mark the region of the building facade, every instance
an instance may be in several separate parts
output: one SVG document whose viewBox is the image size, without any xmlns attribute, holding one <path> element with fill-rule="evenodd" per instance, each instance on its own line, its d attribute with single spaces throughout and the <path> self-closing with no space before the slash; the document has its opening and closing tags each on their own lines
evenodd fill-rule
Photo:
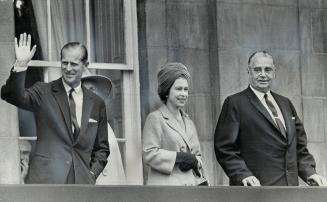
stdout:
<svg viewBox="0 0 327 202">
<path fill-rule="evenodd" d="M 122 146 L 127 173 L 130 173 L 131 184 L 142 184 L 141 147 L 141 129 L 148 113 L 156 109 L 161 103 L 157 94 L 157 86 L 156 75 L 161 66 L 167 62 L 178 61 L 188 66 L 192 77 L 189 100 L 185 110 L 195 122 L 199 135 L 210 184 L 215 185 L 227 184 L 228 180 L 215 159 L 213 145 L 213 134 L 223 101 L 226 97 L 247 87 L 248 83 L 247 70 L 247 57 L 256 50 L 267 50 L 274 56 L 277 69 L 277 82 L 274 83 L 273 90 L 291 99 L 307 131 L 309 147 L 317 162 L 317 171 L 323 175 L 327 175 L 326 137 L 327 113 L 327 68 L 327 23 L 327 1 L 319 0 L 276 0 L 272 1 L 252 0 L 139 0 L 121 2 L 133 2 L 131 7 L 124 7 L 123 14 L 125 20 L 128 16 L 135 20 L 126 21 L 121 32 L 136 33 L 137 41 L 125 37 L 124 42 L 126 57 L 134 58 L 131 63 L 123 60 L 122 64 L 131 64 L 132 71 L 119 68 L 119 77 L 114 73 L 103 73 L 116 78 L 116 86 L 120 86 L 117 96 L 125 99 L 117 99 L 121 104 L 119 111 L 121 119 L 117 118 L 117 128 L 126 140 L 126 144 Z M 0 183 L 19 183 L 19 171 L 18 138 L 19 134 L 17 112 L 15 108 L 1 100 L 0 111 L 7 116 L 1 116 L 0 156 L 7 159 L 0 167 L 0 173 L 6 173 L 0 176 Z M 0 60 L 2 64 L 0 82 L 4 84 L 14 60 L 13 38 L 14 34 L 13 0 L 0 0 Z M 139 132 L 135 134 L 131 128 L 125 128 L 124 124 L 130 125 L 136 123 L 133 127 Z M 141 109 L 133 111 L 133 118 L 123 115 L 136 108 Z M 136 93 L 126 86 L 140 86 Z M 127 103 L 126 98 L 131 94 L 135 95 Z M 134 164 L 138 169 L 134 170 Z M 113 71 L 113 67 L 108 67 Z"/>
</svg>

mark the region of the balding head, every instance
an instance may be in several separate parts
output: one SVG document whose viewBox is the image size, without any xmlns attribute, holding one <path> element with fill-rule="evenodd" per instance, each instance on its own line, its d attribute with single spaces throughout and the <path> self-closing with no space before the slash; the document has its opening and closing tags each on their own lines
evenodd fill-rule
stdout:
<svg viewBox="0 0 327 202">
<path fill-rule="evenodd" d="M 248 62 L 248 66 L 251 67 L 253 67 L 253 60 L 254 62 L 257 57 L 266 57 L 271 59 L 273 63 L 273 58 L 268 52 L 264 50 L 265 51 L 257 51 L 253 53 L 249 56 Z M 274 66 L 274 63 L 273 64 Z"/>
<path fill-rule="evenodd" d="M 272 81 L 275 77 L 275 67 L 274 65 L 272 56 L 265 51 L 260 51 L 252 54 L 249 58 L 248 62 L 248 66 L 249 82 L 251 86 L 252 87 L 257 90 L 261 92 L 265 93 L 270 90 L 272 83 Z"/>
</svg>

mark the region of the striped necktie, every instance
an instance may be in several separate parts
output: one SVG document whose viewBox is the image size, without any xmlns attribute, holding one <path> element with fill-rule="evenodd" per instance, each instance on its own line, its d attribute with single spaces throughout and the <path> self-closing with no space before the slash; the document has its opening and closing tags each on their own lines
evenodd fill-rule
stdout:
<svg viewBox="0 0 327 202">
<path fill-rule="evenodd" d="M 76 116 L 76 105 L 73 97 L 72 94 L 74 92 L 74 88 L 72 88 L 69 92 L 69 102 L 71 120 L 73 125 L 74 131 L 73 129 L 74 139 L 76 140 L 78 136 L 80 128 L 79 127 Z"/>
<path fill-rule="evenodd" d="M 266 94 L 264 95 L 265 101 L 268 107 L 272 113 L 274 117 L 276 124 L 278 128 L 284 137 L 288 137 L 286 135 L 286 131 L 282 122 L 278 116 L 278 115 L 277 111 L 272 102 L 268 99 L 268 95 Z"/>
</svg>

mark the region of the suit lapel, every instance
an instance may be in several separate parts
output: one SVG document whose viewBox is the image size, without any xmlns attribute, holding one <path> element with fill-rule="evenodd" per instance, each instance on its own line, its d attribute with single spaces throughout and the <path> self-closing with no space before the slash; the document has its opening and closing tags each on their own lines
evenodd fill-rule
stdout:
<svg viewBox="0 0 327 202">
<path fill-rule="evenodd" d="M 83 101 L 82 112 L 81 127 L 79 135 L 77 141 L 84 133 L 85 135 L 85 131 L 87 128 L 88 122 L 91 115 L 92 110 L 94 102 L 93 103 L 93 98 L 89 91 L 83 86 L 82 85 L 83 95 Z"/>
<path fill-rule="evenodd" d="M 190 144 L 189 139 L 186 132 L 187 130 L 187 121 L 185 121 L 185 125 L 186 129 L 182 129 L 180 125 L 170 112 L 166 106 L 167 105 L 164 105 L 159 108 L 163 116 L 166 120 L 167 124 L 168 125 L 180 135 L 189 148 L 190 148 Z"/>
<path fill-rule="evenodd" d="M 62 81 L 60 77 L 59 79 L 53 82 L 52 87 L 52 91 L 55 98 L 58 104 L 65 122 L 66 123 L 67 131 L 69 131 L 71 139 L 72 137 L 72 130 L 70 118 L 70 113 L 68 100 L 66 92 L 62 83 Z"/>
<path fill-rule="evenodd" d="M 291 126 L 291 115 L 287 109 L 287 107 L 288 103 L 285 103 L 283 99 L 281 99 L 281 97 L 276 94 L 272 92 L 271 93 L 278 105 L 282 113 L 284 120 L 286 128 L 286 132 L 288 141 L 289 144 L 292 139 L 292 137 L 294 133 L 292 130 L 293 128 Z"/>
<path fill-rule="evenodd" d="M 182 110 L 182 115 L 184 120 L 185 128 L 185 132 L 188 140 L 192 139 L 191 138 L 190 135 L 193 134 L 194 131 L 192 131 L 193 129 L 191 126 L 191 122 L 189 117 L 188 114 L 187 114 L 183 111 Z M 190 142 L 188 142 L 189 147 L 191 148 Z"/>
<path fill-rule="evenodd" d="M 247 94 L 251 104 L 268 120 L 277 130 L 279 130 L 269 113 L 262 103 L 260 101 L 258 98 L 250 88 L 250 86 L 247 90 Z"/>
</svg>

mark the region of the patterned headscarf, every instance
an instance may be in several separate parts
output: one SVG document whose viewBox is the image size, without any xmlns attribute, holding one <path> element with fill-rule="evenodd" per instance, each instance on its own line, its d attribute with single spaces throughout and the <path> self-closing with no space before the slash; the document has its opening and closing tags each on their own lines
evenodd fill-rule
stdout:
<svg viewBox="0 0 327 202">
<path fill-rule="evenodd" d="M 164 102 L 166 102 L 169 91 L 175 80 L 181 77 L 185 78 L 189 83 L 191 77 L 185 65 L 181 63 L 166 63 L 159 72 L 157 76 L 158 80 L 158 92 L 160 99 Z"/>
</svg>

